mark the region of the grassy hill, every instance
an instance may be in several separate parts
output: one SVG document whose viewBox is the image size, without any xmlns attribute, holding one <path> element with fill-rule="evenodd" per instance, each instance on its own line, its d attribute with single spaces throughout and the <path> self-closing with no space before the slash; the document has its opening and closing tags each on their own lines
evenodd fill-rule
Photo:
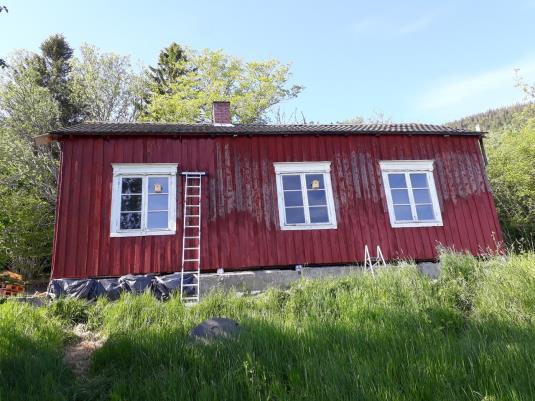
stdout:
<svg viewBox="0 0 535 401">
<path fill-rule="evenodd" d="M 125 296 L 117 302 L 100 301 L 93 305 L 71 300 L 59 301 L 48 307 L 35 308 L 14 302 L 0 304 L 0 400 L 276 400 L 457 400 L 535 400 L 533 369 L 535 365 L 535 254 L 495 258 L 479 261 L 471 257 L 446 254 L 443 258 L 443 273 L 437 283 L 421 276 L 413 266 L 405 265 L 383 269 L 377 275 L 361 274 L 336 280 L 302 281 L 287 291 L 273 290 L 258 296 L 238 296 L 234 294 L 214 294 L 193 307 L 185 307 L 175 298 L 162 304 L 149 296 Z M 104 333 L 109 339 L 93 355 L 88 376 L 77 377 L 63 364 L 62 355 L 65 344 L 72 341 L 72 323 L 81 321 L 95 332 Z M 214 316 L 225 316 L 238 320 L 243 330 L 240 338 L 206 345 L 190 342 L 188 331 L 204 319 Z"/>
</svg>

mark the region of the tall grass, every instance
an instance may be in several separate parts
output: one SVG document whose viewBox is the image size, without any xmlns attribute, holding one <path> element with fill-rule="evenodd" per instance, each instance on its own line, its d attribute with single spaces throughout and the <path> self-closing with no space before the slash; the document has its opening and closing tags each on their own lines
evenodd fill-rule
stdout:
<svg viewBox="0 0 535 401">
<path fill-rule="evenodd" d="M 120 301 L 112 303 L 100 300 L 83 315 L 89 327 L 107 333 L 108 341 L 94 354 L 89 376 L 67 382 L 57 373 L 52 380 L 59 395 L 44 391 L 40 399 L 113 400 L 450 400 L 534 400 L 535 394 L 535 254 L 477 260 L 470 256 L 443 254 L 443 273 L 437 282 L 421 276 L 413 265 L 384 269 L 374 276 L 363 274 L 335 280 L 299 281 L 288 291 L 272 290 L 254 297 L 215 293 L 194 307 L 184 307 L 176 297 L 163 304 L 147 294 L 140 296 L 123 296 Z M 194 343 L 187 338 L 189 330 L 204 319 L 213 316 L 229 317 L 239 321 L 243 331 L 237 339 L 205 345 Z M 61 329 L 68 326 L 76 307 L 61 307 L 48 321 L 42 318 L 47 312 L 29 309 L 28 319 L 48 328 L 54 336 L 42 338 L 57 360 Z M 0 306 L 11 312 L 20 307 L 8 304 Z M 8 394 L 8 388 L 0 381 L 0 394 Z M 20 382 L 27 383 L 32 378 L 20 373 Z M 33 338 L 37 335 L 30 330 L 27 335 Z M 59 362 L 57 372 L 65 371 Z"/>
<path fill-rule="evenodd" d="M 7 302 L 0 305 L 0 401 L 67 400 L 67 390 L 71 384 L 73 378 L 70 371 L 63 365 L 61 352 L 64 341 L 68 338 L 63 329 L 61 322 L 57 319 L 49 317 L 45 308 L 35 308 L 25 304 L 14 302 Z"/>
</svg>

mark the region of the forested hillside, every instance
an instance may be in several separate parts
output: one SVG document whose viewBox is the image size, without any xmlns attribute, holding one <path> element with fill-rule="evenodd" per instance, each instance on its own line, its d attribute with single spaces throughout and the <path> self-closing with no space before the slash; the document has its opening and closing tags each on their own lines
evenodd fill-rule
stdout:
<svg viewBox="0 0 535 401">
<path fill-rule="evenodd" d="M 484 143 L 488 160 L 487 172 L 494 192 L 494 196 L 506 242 L 509 247 L 518 250 L 535 248 L 535 92 L 535 86 L 520 83 L 519 87 L 526 96 L 527 103 L 495 109 L 469 116 L 446 124 L 452 126 L 473 129 L 479 124 L 480 129 L 487 132 Z"/>
<path fill-rule="evenodd" d="M 482 132 L 483 131 L 494 131 L 502 129 L 513 121 L 515 115 L 522 111 L 527 105 L 522 103 L 509 106 L 502 107 L 475 114 L 447 123 L 445 125 L 466 129 L 474 129 L 478 124 Z"/>
</svg>

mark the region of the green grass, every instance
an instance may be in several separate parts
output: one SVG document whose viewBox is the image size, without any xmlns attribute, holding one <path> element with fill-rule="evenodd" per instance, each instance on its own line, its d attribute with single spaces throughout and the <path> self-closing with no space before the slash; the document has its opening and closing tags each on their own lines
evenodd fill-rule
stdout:
<svg viewBox="0 0 535 401">
<path fill-rule="evenodd" d="M 216 293 L 194 307 L 185 308 L 176 297 L 163 304 L 150 296 L 123 296 L 120 301 L 112 303 L 100 300 L 94 306 L 78 301 L 66 300 L 52 307 L 36 309 L 10 302 L 0 306 L 0 400 L 360 400 L 535 400 L 535 254 L 491 258 L 480 261 L 468 256 L 445 254 L 443 274 L 436 283 L 422 276 L 413 267 L 406 265 L 385 269 L 376 275 L 362 274 L 342 279 L 298 282 L 288 292 L 275 290 L 253 297 Z M 68 340 L 69 327 L 80 320 L 96 331 L 105 332 L 109 340 L 93 356 L 91 369 L 87 377 L 75 379 L 61 363 L 61 345 Z M 188 341 L 188 330 L 212 315 L 237 319 L 244 330 L 239 338 L 206 346 Z"/>
</svg>

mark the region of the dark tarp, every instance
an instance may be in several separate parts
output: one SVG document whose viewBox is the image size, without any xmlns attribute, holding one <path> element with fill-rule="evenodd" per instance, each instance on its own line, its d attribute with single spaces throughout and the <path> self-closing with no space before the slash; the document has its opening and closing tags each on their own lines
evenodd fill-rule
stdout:
<svg viewBox="0 0 535 401">
<path fill-rule="evenodd" d="M 181 273 L 174 273 L 168 275 L 158 276 L 150 274 L 146 275 L 127 275 L 116 278 L 106 278 L 98 279 L 94 278 L 86 279 L 54 279 L 50 281 L 47 292 L 49 297 L 54 299 L 65 296 L 81 299 L 93 300 L 100 296 L 104 296 L 111 300 L 117 300 L 122 292 L 128 292 L 134 294 L 140 294 L 146 291 L 150 291 L 158 300 L 165 300 L 169 298 L 172 292 L 180 291 L 181 277 Z M 184 284 L 190 284 L 194 283 L 194 277 L 192 273 L 184 275 Z M 195 287 L 185 287 L 184 290 L 188 296 L 194 295 L 195 291 Z"/>
</svg>

